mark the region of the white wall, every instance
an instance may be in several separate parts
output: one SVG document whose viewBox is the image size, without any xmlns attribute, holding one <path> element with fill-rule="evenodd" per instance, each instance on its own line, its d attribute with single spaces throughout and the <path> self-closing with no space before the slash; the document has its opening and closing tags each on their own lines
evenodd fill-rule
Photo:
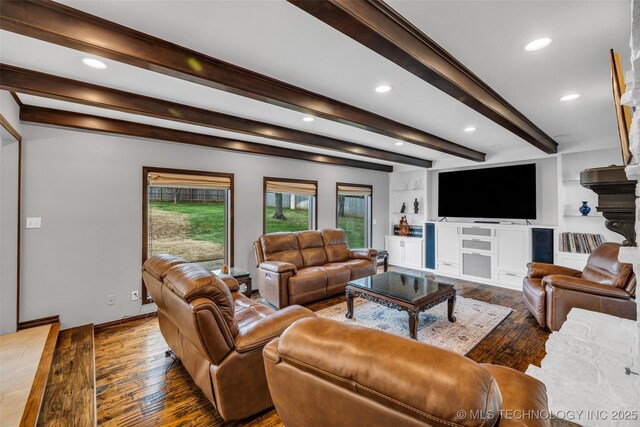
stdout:
<svg viewBox="0 0 640 427">
<path fill-rule="evenodd" d="M 453 170 L 460 170 L 479 169 L 481 168 L 536 163 L 536 191 L 537 219 L 531 222 L 534 224 L 545 225 L 549 226 L 558 224 L 558 202 L 557 179 L 557 162 L 555 157 L 549 157 L 533 160 L 505 163 L 486 165 L 481 165 L 465 168 L 448 169 L 444 170 L 430 171 L 428 173 L 429 192 L 428 193 L 428 218 L 433 219 L 438 218 L 438 173 Z M 447 218 L 450 220 L 456 220 L 456 218 Z"/>
<path fill-rule="evenodd" d="M 235 173 L 235 264 L 250 271 L 255 281 L 255 264 L 251 244 L 262 232 L 263 176 L 283 177 L 318 180 L 318 228 L 335 227 L 335 182 L 347 182 L 373 185 L 373 218 L 378 222 L 373 227 L 373 246 L 382 247 L 384 234 L 388 228 L 388 173 L 268 157 L 248 155 L 176 144 L 30 125 L 24 125 L 23 170 L 23 216 L 42 216 L 42 228 L 26 230 L 23 235 L 21 317 L 22 321 L 60 314 L 63 329 L 91 322 L 97 324 L 137 314 L 140 309 L 140 301 L 131 301 L 131 291 L 140 288 L 142 213 L 142 166 L 151 166 Z M 108 294 L 116 295 L 116 305 L 107 305 Z M 141 312 L 153 310 L 154 305 L 145 305 Z"/>
<path fill-rule="evenodd" d="M 17 227 L 18 175 L 18 142 L 7 132 L 3 129 L 0 133 L 2 137 L 0 143 L 0 334 L 15 332 L 17 328 L 16 319 L 17 277 Z M 0 112 L 7 121 L 20 133 L 21 125 L 18 119 L 19 110 L 15 101 L 7 91 L 0 91 Z"/>
</svg>

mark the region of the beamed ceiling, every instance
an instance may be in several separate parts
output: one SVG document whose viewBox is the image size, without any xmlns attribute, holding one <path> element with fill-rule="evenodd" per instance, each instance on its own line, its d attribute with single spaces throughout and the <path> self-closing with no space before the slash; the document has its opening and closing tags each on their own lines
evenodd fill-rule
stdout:
<svg viewBox="0 0 640 427">
<path fill-rule="evenodd" d="M 397 165 L 441 168 L 544 157 L 559 151 L 614 147 L 618 144 L 615 113 L 612 106 L 608 54 L 611 47 L 628 59 L 629 9 L 627 1 L 387 1 L 354 2 L 345 0 L 315 1 L 106 1 L 4 2 L 0 12 L 0 86 L 17 93 L 25 108 L 23 121 L 148 138 L 385 171 Z M 541 36 L 554 39 L 550 46 L 537 52 L 525 52 L 526 43 Z M 100 58 L 108 67 L 103 70 L 89 68 L 80 61 L 87 57 Z M 560 102 L 560 96 L 576 92 L 582 96 L 573 102 Z M 379 84 L 391 84 L 392 90 L 381 95 L 373 91 Z M 314 116 L 314 122 L 301 121 L 304 116 Z"/>
</svg>

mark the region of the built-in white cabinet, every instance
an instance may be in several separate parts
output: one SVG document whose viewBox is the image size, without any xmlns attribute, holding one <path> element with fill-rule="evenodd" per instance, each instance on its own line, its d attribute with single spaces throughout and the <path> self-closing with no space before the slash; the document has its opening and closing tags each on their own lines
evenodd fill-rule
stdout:
<svg viewBox="0 0 640 427">
<path fill-rule="evenodd" d="M 523 279 L 526 275 L 527 269 L 526 264 L 531 261 L 531 227 L 523 225 L 457 223 L 439 223 L 435 224 L 435 273 L 446 276 L 460 278 L 516 289 L 521 289 Z"/>
<path fill-rule="evenodd" d="M 423 268 L 424 250 L 424 239 L 413 237 L 391 236 L 385 236 L 385 247 L 389 254 L 389 264 L 397 266 L 420 269 Z"/>
</svg>

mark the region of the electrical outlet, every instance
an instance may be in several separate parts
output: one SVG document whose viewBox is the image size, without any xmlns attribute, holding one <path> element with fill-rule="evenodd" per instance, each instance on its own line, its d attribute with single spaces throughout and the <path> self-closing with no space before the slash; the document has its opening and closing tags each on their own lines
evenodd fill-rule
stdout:
<svg viewBox="0 0 640 427">
<path fill-rule="evenodd" d="M 372 222 L 373 225 L 376 225 L 377 223 L 376 219 L 373 219 Z"/>
<path fill-rule="evenodd" d="M 27 218 L 26 219 L 26 228 L 29 229 L 41 228 L 41 218 L 39 217 L 29 217 Z"/>
<path fill-rule="evenodd" d="M 107 295 L 107 304 L 110 305 L 114 305 L 115 303 L 115 295 Z"/>
<path fill-rule="evenodd" d="M 132 301 L 134 301 L 140 299 L 139 292 L 140 291 L 135 290 L 133 292 L 132 290 L 131 297 Z"/>
</svg>

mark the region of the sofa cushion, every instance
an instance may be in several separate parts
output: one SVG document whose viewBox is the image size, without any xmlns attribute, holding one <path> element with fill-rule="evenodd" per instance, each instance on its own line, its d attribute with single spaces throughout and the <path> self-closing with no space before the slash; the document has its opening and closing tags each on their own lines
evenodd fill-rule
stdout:
<svg viewBox="0 0 640 427">
<path fill-rule="evenodd" d="M 292 296 L 305 294 L 326 289 L 327 279 L 327 275 L 322 267 L 308 267 L 306 268 L 299 269 L 295 275 L 289 278 L 288 283 L 288 288 L 290 297 Z"/>
<path fill-rule="evenodd" d="M 327 258 L 323 244 L 322 236 L 319 231 L 310 230 L 312 231 L 302 231 L 296 233 L 297 238 L 304 264 L 304 267 L 317 266 L 321 266 L 327 263 Z"/>
<path fill-rule="evenodd" d="M 260 241 L 265 261 L 280 261 L 289 263 L 294 265 L 298 268 L 303 268 L 304 264 L 296 234 L 287 232 L 285 233 L 272 233 L 263 235 L 260 237 Z"/>
<path fill-rule="evenodd" d="M 327 255 L 327 261 L 330 263 L 347 261 L 349 249 L 348 248 L 347 239 L 345 231 L 340 229 L 322 229 L 322 235 L 325 251 Z"/>
<path fill-rule="evenodd" d="M 143 271 L 147 272 L 158 280 L 162 281 L 169 269 L 176 265 L 187 263 L 185 259 L 168 254 L 158 254 L 150 257 L 143 263 Z"/>
<path fill-rule="evenodd" d="M 351 275 L 350 280 L 354 280 L 370 276 L 375 274 L 375 269 L 374 264 L 371 260 L 357 259 L 347 260 L 344 264 L 351 270 Z"/>
<path fill-rule="evenodd" d="M 344 291 L 344 285 L 350 280 L 351 276 L 351 271 L 349 267 L 344 263 L 330 263 L 324 265 L 321 267 L 325 272 L 327 276 L 327 293 L 330 294 L 337 288 L 342 288 Z"/>
</svg>

